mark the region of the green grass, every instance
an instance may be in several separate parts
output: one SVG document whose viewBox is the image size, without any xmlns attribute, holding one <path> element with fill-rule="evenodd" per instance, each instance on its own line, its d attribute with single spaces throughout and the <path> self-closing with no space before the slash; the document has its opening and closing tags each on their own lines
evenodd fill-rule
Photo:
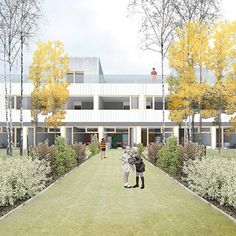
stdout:
<svg viewBox="0 0 236 236">
<path fill-rule="evenodd" d="M 7 156 L 7 152 L 6 149 L 0 149 L 0 159 L 2 157 L 6 157 Z M 14 148 L 13 151 L 13 156 L 20 156 L 20 149 L 18 148 Z M 23 153 L 26 157 L 27 154 L 27 152 L 25 149 Z"/>
<path fill-rule="evenodd" d="M 106 153 L 107 159 L 103 160 L 96 156 L 89 160 L 48 190 L 40 194 L 29 203 L 8 216 L 0 222 L 0 235 L 5 236 L 52 236 L 60 236 L 99 235 L 103 236 L 110 235 L 124 236 L 153 235 L 173 235 L 200 236 L 235 235 L 236 231 L 236 225 L 222 214 L 214 209 L 208 204 L 203 202 L 197 197 L 187 191 L 175 181 L 162 172 L 157 168 L 146 163 L 146 170 L 145 174 L 146 182 L 146 188 L 143 190 L 139 189 L 123 189 L 123 175 L 121 171 L 121 163 L 119 158 L 123 151 L 119 150 L 111 150 Z M 135 177 L 133 172 L 130 178 L 130 184 L 134 184 Z"/>
<path fill-rule="evenodd" d="M 236 158 L 236 149 L 221 149 L 221 151 L 219 155 L 217 148 L 216 150 L 212 150 L 208 149 L 207 152 L 207 156 L 212 157 L 221 157 L 232 158 Z"/>
</svg>

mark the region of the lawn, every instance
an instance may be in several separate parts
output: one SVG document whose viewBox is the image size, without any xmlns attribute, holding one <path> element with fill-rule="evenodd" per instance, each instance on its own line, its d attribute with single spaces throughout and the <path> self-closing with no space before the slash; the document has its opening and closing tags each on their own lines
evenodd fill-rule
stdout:
<svg viewBox="0 0 236 236">
<path fill-rule="evenodd" d="M 35 236 L 45 235 L 49 236 L 72 235 L 76 236 L 81 235 L 100 235 L 104 236 L 109 235 L 127 235 L 131 236 L 142 235 L 208 235 L 206 236 L 215 235 L 235 235 L 236 229 L 236 224 L 191 193 L 185 189 L 157 168 L 146 163 L 146 170 L 145 174 L 146 182 L 146 187 L 144 190 L 138 189 L 124 189 L 122 181 L 123 176 L 120 167 L 121 164 L 119 158 L 123 151 L 121 150 L 112 150 L 107 152 L 107 159 L 102 161 L 98 156 L 93 157 L 46 191 L 40 194 L 29 203 L 8 216 L 0 222 L 0 235 Z M 134 174 L 131 175 L 130 183 L 134 184 Z"/>
<path fill-rule="evenodd" d="M 219 157 L 235 158 L 236 158 L 236 149 L 221 149 L 221 151 L 219 155 L 217 148 L 216 150 L 212 150 L 208 149 L 207 152 L 207 156 L 212 157 L 214 156 Z"/>
</svg>

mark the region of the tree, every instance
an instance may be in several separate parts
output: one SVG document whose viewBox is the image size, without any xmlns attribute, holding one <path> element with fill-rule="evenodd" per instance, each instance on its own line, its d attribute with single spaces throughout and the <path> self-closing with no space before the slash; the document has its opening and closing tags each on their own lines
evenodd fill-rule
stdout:
<svg viewBox="0 0 236 236">
<path fill-rule="evenodd" d="M 31 38 L 36 34 L 38 27 L 38 23 L 41 16 L 41 10 L 40 8 L 42 0 L 21 0 L 18 2 L 19 6 L 18 11 L 17 13 L 19 18 L 20 24 L 19 33 L 18 31 L 20 41 L 20 45 L 21 71 L 21 86 L 20 107 L 20 154 L 22 157 L 23 153 L 23 73 L 24 45 L 26 45 L 30 38 Z"/>
<path fill-rule="evenodd" d="M 235 98 L 235 90 L 231 90 L 231 85 L 234 89 L 234 83 L 227 82 L 227 77 L 230 78 L 234 69 L 234 59 L 236 43 L 236 22 L 222 21 L 215 25 L 212 34 L 212 45 L 209 52 L 210 54 L 210 58 L 208 66 L 208 69 L 213 71 L 215 76 L 216 81 L 209 92 L 209 97 L 211 101 L 208 103 L 210 108 L 210 112 L 207 117 L 214 117 L 219 129 L 218 136 L 219 143 L 218 147 L 219 153 L 222 146 L 221 131 L 221 117 L 222 113 L 231 113 L 232 107 L 230 104 L 231 97 Z M 231 94 L 227 93 L 230 89 L 233 93 Z"/>
<path fill-rule="evenodd" d="M 0 35 L 0 39 L 3 46 L 4 62 L 4 66 L 6 69 L 5 65 L 8 64 L 9 78 L 9 91 L 6 84 L 7 78 L 5 73 L 5 83 L 6 107 L 6 117 L 8 142 L 7 153 L 12 156 L 13 152 L 13 138 L 12 131 L 13 133 L 12 120 L 12 76 L 11 78 L 12 69 L 19 52 L 19 48 L 18 45 L 19 41 L 17 37 L 18 33 L 18 30 L 20 26 L 20 21 L 19 23 L 17 12 L 19 8 L 19 0 L 0 0 L 0 20 L 1 24 Z"/>
<path fill-rule="evenodd" d="M 175 18 L 176 25 L 177 27 L 181 27 L 181 28 L 187 23 L 195 21 L 199 21 L 201 23 L 206 23 L 209 25 L 214 24 L 216 21 L 220 16 L 222 0 L 174 0 L 172 3 L 175 9 L 176 15 L 176 20 Z"/>
<path fill-rule="evenodd" d="M 33 82 L 34 86 L 34 90 L 31 95 L 32 103 L 31 111 L 31 115 L 35 124 L 36 128 L 36 140 L 37 142 L 37 137 L 38 117 L 40 114 L 46 116 L 45 121 L 48 127 L 54 127 L 56 136 L 57 127 L 63 125 L 62 121 L 65 117 L 65 105 L 69 96 L 69 92 L 67 88 L 69 86 L 69 82 L 65 81 L 66 75 L 69 70 L 69 59 L 68 55 L 64 51 L 64 47 L 62 43 L 58 41 L 53 42 L 49 42 L 45 43 L 38 43 L 37 48 L 34 53 L 33 61 L 30 67 L 30 78 Z"/>
<path fill-rule="evenodd" d="M 164 62 L 168 49 L 170 46 L 174 37 L 174 33 L 175 29 L 173 21 L 175 17 L 175 10 L 172 4 L 173 0 L 161 0 L 163 1 L 156 0 L 152 0 L 148 1 L 144 0 L 131 0 L 129 6 L 129 11 L 133 14 L 141 14 L 141 25 L 140 29 L 141 41 L 141 48 L 145 50 L 150 50 L 161 54 L 161 66 L 162 88 L 163 108 L 162 131 L 162 141 L 165 145 L 165 103 L 164 70 Z"/>
<path fill-rule="evenodd" d="M 206 85 L 203 81 L 201 70 L 203 66 L 206 66 L 208 57 L 209 38 L 208 27 L 207 25 L 198 21 L 193 21 L 185 24 L 183 28 L 177 28 L 176 31 L 177 38 L 173 42 L 169 50 L 169 65 L 177 72 L 178 76 L 176 79 L 175 83 L 170 84 L 171 80 L 168 80 L 170 93 L 169 100 L 170 118 L 178 123 L 184 120 L 189 120 L 189 125 L 190 141 L 194 141 L 194 121 L 196 113 L 201 113 L 201 101 Z M 196 75 L 196 68 L 199 68 L 200 72 L 199 79 Z M 201 121 L 200 123 L 200 131 L 201 129 Z"/>
</svg>

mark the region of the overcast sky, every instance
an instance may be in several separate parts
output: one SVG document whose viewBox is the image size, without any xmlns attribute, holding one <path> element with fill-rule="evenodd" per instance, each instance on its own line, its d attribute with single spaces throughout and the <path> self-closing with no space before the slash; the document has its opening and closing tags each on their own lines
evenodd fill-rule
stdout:
<svg viewBox="0 0 236 236">
<path fill-rule="evenodd" d="M 139 50 L 137 37 L 139 28 L 137 22 L 133 19 L 127 17 L 127 5 L 130 0 L 44 0 L 43 7 L 44 17 L 41 29 L 31 46 L 27 51 L 25 61 L 25 73 L 28 73 L 28 67 L 31 63 L 32 53 L 35 48 L 34 44 L 37 41 L 59 40 L 63 42 L 66 50 L 70 56 L 81 57 L 99 57 L 103 68 L 104 74 L 149 74 L 151 68 L 155 67 L 160 71 L 160 62 L 159 55 L 152 52 Z M 226 18 L 232 20 L 236 19 L 236 0 L 223 0 L 223 13 Z"/>
</svg>

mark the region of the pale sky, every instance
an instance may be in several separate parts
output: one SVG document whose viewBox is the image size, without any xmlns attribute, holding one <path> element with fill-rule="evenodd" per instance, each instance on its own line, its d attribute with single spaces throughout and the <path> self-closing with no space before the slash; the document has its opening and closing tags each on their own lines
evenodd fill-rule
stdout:
<svg viewBox="0 0 236 236">
<path fill-rule="evenodd" d="M 127 5 L 130 0 L 44 0 L 43 7 L 44 17 L 41 29 L 30 46 L 26 53 L 25 62 L 25 73 L 28 74 L 28 67 L 31 63 L 32 53 L 35 48 L 35 41 L 59 40 L 63 42 L 66 50 L 70 56 L 81 57 L 99 57 L 103 68 L 104 74 L 149 74 L 152 67 L 156 67 L 160 72 L 160 56 L 156 53 L 145 51 L 139 49 L 137 37 L 139 28 L 137 23 L 134 18 L 127 18 Z M 223 14 L 226 19 L 236 20 L 236 0 L 223 0 Z M 19 71 L 19 65 L 17 65 L 16 72 Z"/>
</svg>

